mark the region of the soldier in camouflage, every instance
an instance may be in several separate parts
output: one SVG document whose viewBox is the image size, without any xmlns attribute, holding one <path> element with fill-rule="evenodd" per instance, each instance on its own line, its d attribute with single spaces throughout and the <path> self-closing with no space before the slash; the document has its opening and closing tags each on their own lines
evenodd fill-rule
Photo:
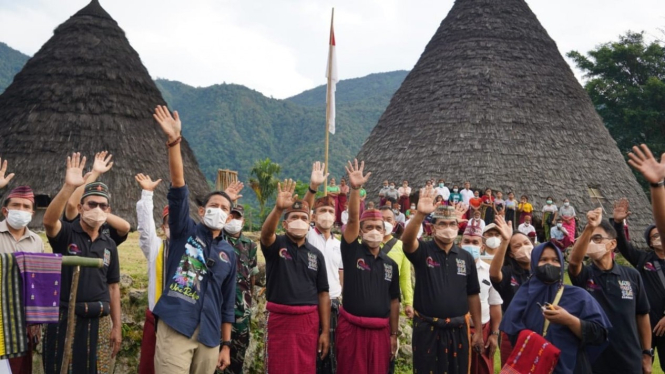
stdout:
<svg viewBox="0 0 665 374">
<path fill-rule="evenodd" d="M 257 261 L 257 245 L 241 233 L 244 225 L 244 209 L 242 205 L 237 205 L 231 210 L 232 220 L 224 226 L 226 237 L 235 250 L 237 261 L 237 282 L 236 291 L 235 322 L 232 327 L 231 365 L 224 371 L 217 370 L 217 374 L 239 374 L 243 373 L 243 364 L 245 360 L 245 355 L 250 339 L 250 331 L 252 296 L 255 282 L 255 276 L 258 272 Z"/>
</svg>

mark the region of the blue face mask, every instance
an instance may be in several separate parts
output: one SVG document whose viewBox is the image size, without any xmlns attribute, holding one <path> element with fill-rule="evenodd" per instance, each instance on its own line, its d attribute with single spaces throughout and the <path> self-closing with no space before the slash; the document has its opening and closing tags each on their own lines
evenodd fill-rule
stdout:
<svg viewBox="0 0 665 374">
<path fill-rule="evenodd" d="M 479 246 L 471 245 L 463 245 L 462 248 L 468 252 L 473 255 L 474 260 L 477 260 L 480 256 L 480 248 Z"/>
</svg>

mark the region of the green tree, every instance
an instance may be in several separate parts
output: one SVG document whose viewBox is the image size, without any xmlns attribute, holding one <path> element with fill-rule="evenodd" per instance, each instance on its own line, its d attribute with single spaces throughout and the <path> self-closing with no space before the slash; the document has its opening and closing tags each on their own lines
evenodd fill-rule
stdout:
<svg viewBox="0 0 665 374">
<path fill-rule="evenodd" d="M 259 215 L 261 222 L 263 222 L 267 214 L 265 210 L 266 203 L 275 195 L 277 187 L 278 180 L 276 176 L 280 173 L 281 169 L 280 165 L 272 162 L 268 157 L 267 159 L 256 161 L 251 169 L 250 174 L 254 177 L 250 177 L 249 182 L 252 189 L 255 193 L 260 207 L 260 211 Z"/>
<path fill-rule="evenodd" d="M 654 151 L 660 153 L 665 152 L 665 45 L 656 41 L 648 43 L 644 40 L 644 33 L 629 32 L 619 37 L 618 41 L 606 43 L 589 52 L 585 56 L 574 50 L 567 54 L 584 73 L 587 81 L 584 86 L 602 119 L 624 155 L 634 144 L 645 143 Z M 644 183 L 640 175 L 639 180 Z"/>
</svg>

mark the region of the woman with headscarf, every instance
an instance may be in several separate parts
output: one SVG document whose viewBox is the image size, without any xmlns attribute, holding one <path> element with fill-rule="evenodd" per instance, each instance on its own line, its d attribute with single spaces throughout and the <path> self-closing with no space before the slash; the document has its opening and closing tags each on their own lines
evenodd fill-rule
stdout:
<svg viewBox="0 0 665 374">
<path fill-rule="evenodd" d="M 553 369 L 553 374 L 563 374 L 592 373 L 591 364 L 607 345 L 608 330 L 612 326 L 598 302 L 584 289 L 563 284 L 564 278 L 563 256 L 560 250 L 549 241 L 539 245 L 533 250 L 531 260 L 531 276 L 527 282 L 521 286 L 505 313 L 500 328 L 515 344 L 521 331 L 530 330 L 541 335 L 561 352 Z M 508 363 L 512 370 L 519 372 L 519 367 L 537 365 L 538 350 L 528 344 L 534 344 L 534 340 L 524 342 L 521 355 Z"/>
<path fill-rule="evenodd" d="M 503 300 L 502 309 L 504 313 L 509 306 L 514 296 L 518 291 L 522 284 L 526 283 L 530 274 L 531 254 L 533 247 L 529 237 L 520 232 L 513 233 L 513 228 L 507 223 L 503 217 L 497 217 L 495 224 L 497 229 L 501 235 L 501 243 L 495 253 L 491 263 L 489 272 L 492 285 L 499 293 Z M 500 342 L 501 362 L 502 366 L 505 363 L 513 348 L 507 336 L 502 333 Z"/>
</svg>

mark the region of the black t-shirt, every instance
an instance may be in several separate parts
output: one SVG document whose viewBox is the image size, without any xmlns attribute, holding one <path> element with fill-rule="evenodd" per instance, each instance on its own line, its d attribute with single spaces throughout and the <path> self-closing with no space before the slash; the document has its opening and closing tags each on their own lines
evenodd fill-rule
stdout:
<svg viewBox="0 0 665 374">
<path fill-rule="evenodd" d="M 128 233 L 123 236 L 119 235 L 116 229 L 112 227 L 106 222 L 101 226 L 101 234 L 105 234 L 111 238 L 115 243 L 116 247 L 120 245 L 125 242 L 128 237 Z M 80 214 L 73 219 L 69 221 L 66 216 L 67 215 L 63 215 L 62 221 L 72 223 L 76 221 L 80 221 Z"/>
<path fill-rule="evenodd" d="M 95 268 L 81 267 L 77 297 L 77 302 L 94 302 L 99 301 L 110 302 L 110 294 L 108 288 L 108 284 L 118 283 L 120 279 L 119 263 L 116 245 L 108 235 L 101 233 L 93 243 L 88 234 L 83 231 L 78 220 L 71 223 L 61 220 L 62 228 L 56 237 L 48 239 L 54 253 L 58 253 L 70 256 L 78 256 L 103 259 L 103 268 Z M 68 302 L 69 298 L 74 267 L 68 266 L 62 268 L 60 302 Z"/>
<path fill-rule="evenodd" d="M 321 252 L 313 246 L 306 242 L 299 247 L 285 235 L 277 235 L 274 243 L 268 247 L 260 246 L 266 261 L 266 295 L 267 301 L 284 305 L 318 305 L 318 292 L 328 292 L 329 288 L 324 258 Z"/>
<path fill-rule="evenodd" d="M 342 237 L 341 246 L 341 253 L 344 270 L 343 306 L 346 311 L 355 316 L 385 318 L 390 316 L 391 299 L 400 299 L 399 273 L 397 264 L 385 254 L 381 252 L 375 257 L 365 245 L 361 244 L 358 240 L 348 243 Z"/>
<path fill-rule="evenodd" d="M 518 289 L 523 284 L 529 279 L 529 271 L 523 268 L 512 258 L 507 258 L 506 260 L 507 264 L 503 266 L 501 270 L 502 274 L 502 281 L 497 283 L 492 281 L 492 285 L 500 295 L 503 301 L 502 310 L 505 313 Z"/>
<path fill-rule="evenodd" d="M 649 305 L 640 274 L 635 269 L 619 265 L 615 263 L 611 271 L 603 271 L 594 264 L 583 267 L 579 275 L 571 278 L 572 284 L 586 289 L 599 303 L 612 323 L 612 327 L 609 331 L 609 345 L 593 364 L 593 373 L 642 373 L 642 349 L 637 328 L 636 315 L 649 314 Z"/>
<path fill-rule="evenodd" d="M 414 295 L 414 309 L 428 317 L 445 318 L 450 318 L 462 316 L 469 312 L 468 295 L 480 294 L 480 289 L 475 260 L 470 253 L 454 245 L 447 253 L 438 247 L 434 240 L 427 242 L 419 240 L 419 246 L 413 253 L 405 253 L 410 262 L 413 263 L 416 275 L 416 281 Z"/>
<path fill-rule="evenodd" d="M 665 272 L 665 260 L 660 260 L 654 251 L 643 251 L 636 248 L 626 239 L 624 229 L 623 223 L 617 223 L 611 220 L 617 233 L 617 247 L 626 260 L 640 273 L 650 306 L 650 320 L 652 330 L 656 325 L 665 315 L 665 287 L 662 282 L 657 268 L 661 268 L 660 272 Z"/>
</svg>

